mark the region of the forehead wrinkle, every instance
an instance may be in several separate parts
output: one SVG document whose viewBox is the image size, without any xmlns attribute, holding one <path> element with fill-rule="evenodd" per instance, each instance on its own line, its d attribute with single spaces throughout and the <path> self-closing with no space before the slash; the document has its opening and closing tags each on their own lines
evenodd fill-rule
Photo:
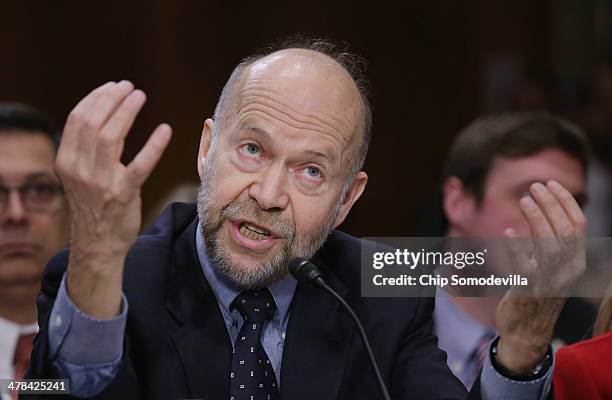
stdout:
<svg viewBox="0 0 612 400">
<path fill-rule="evenodd" d="M 264 114 L 263 119 L 273 123 L 275 120 L 279 120 L 286 125 L 294 129 L 303 130 L 307 130 L 311 132 L 315 132 L 324 136 L 330 140 L 334 143 L 334 147 L 338 147 L 337 153 L 342 154 L 343 152 L 343 146 L 341 142 L 338 138 L 326 131 L 312 126 L 308 124 L 298 124 L 276 117 L 270 117 L 268 112 L 266 112 L 266 109 L 270 109 L 278 111 L 272 107 L 262 106 L 258 108 L 260 109 L 247 110 L 243 113 L 243 117 L 247 118 L 253 113 L 260 113 Z M 330 154 L 330 158 L 334 160 L 339 158 Z"/>
<path fill-rule="evenodd" d="M 254 104 L 253 107 L 246 107 L 243 111 L 243 115 L 253 112 L 260 111 L 266 114 L 271 114 L 264 110 L 271 110 L 282 115 L 280 119 L 277 115 L 272 119 L 280 120 L 285 124 L 295 129 L 306 130 L 321 134 L 331 138 L 335 141 L 340 143 L 343 141 L 334 135 L 330 134 L 329 131 L 317 125 L 318 120 L 297 120 L 281 110 L 273 106 L 261 104 Z M 346 144 L 349 141 L 343 140 Z"/>
<path fill-rule="evenodd" d="M 314 113 L 310 113 L 306 111 L 299 111 L 285 103 L 276 99 L 271 95 L 265 93 L 265 91 L 257 90 L 248 90 L 245 94 L 245 100 L 243 103 L 245 107 L 257 101 L 256 97 L 268 100 L 273 103 L 277 107 L 268 107 L 277 109 L 282 114 L 292 120 L 297 125 L 305 125 L 310 124 L 315 125 L 318 123 L 334 131 L 344 138 L 345 137 L 341 129 L 334 125 L 334 122 L 340 125 L 347 125 L 347 122 L 339 118 L 335 118 L 330 114 L 328 114 L 323 111 L 319 111 L 320 115 Z"/>
<path fill-rule="evenodd" d="M 346 142 L 350 142 L 352 138 L 346 139 L 342 131 L 333 124 L 335 123 L 342 126 L 351 126 L 350 119 L 346 117 L 342 118 L 336 117 L 333 114 L 320 110 L 315 113 L 303 112 L 298 110 L 290 105 L 291 101 L 289 97 L 280 92 L 271 90 L 258 89 L 256 84 L 245 84 L 242 95 L 242 100 L 237 111 L 239 112 L 246 106 L 257 102 L 257 97 L 269 100 L 277 106 L 279 112 L 295 122 L 296 125 L 312 123 L 315 126 L 317 121 L 322 125 L 338 133 Z M 277 99 L 273 96 L 281 97 L 283 101 Z"/>
</svg>

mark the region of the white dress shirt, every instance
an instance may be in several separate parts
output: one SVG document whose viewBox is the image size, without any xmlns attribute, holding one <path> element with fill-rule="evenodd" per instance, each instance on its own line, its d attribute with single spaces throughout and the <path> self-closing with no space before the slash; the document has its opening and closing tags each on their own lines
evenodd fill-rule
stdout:
<svg viewBox="0 0 612 400">
<path fill-rule="evenodd" d="M 25 325 L 21 325 L 1 317 L 0 318 L 0 379 L 12 379 L 14 374 L 13 363 L 15 351 L 20 336 L 39 332 L 38 331 L 38 324 L 34 323 Z M 0 400 L 11 400 L 10 396 L 7 394 L 0 394 Z"/>
</svg>

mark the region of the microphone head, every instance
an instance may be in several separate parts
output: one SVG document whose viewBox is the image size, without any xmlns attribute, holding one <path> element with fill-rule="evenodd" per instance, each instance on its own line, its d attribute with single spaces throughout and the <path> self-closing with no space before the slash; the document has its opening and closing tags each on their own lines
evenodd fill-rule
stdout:
<svg viewBox="0 0 612 400">
<path fill-rule="evenodd" d="M 317 266 L 313 262 L 306 258 L 300 257 L 292 259 L 289 263 L 289 270 L 290 272 L 298 282 L 307 282 L 319 284 L 324 283 L 321 272 Z"/>
</svg>

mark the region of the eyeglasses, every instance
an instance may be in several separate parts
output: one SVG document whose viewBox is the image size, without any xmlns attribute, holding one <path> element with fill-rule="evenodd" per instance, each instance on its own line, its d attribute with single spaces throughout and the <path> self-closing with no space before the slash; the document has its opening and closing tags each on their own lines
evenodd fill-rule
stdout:
<svg viewBox="0 0 612 400">
<path fill-rule="evenodd" d="M 0 212 L 4 212 L 9 202 L 9 197 L 11 192 L 16 191 L 19 195 L 21 201 L 27 211 L 36 212 L 45 212 L 54 209 L 59 205 L 63 192 L 62 187 L 58 184 L 42 182 L 30 182 L 17 187 L 9 187 L 0 185 Z"/>
</svg>

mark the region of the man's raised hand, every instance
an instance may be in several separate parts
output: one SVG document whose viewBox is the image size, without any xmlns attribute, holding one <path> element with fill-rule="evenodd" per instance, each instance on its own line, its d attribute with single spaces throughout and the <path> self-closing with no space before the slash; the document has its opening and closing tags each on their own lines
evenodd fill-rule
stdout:
<svg viewBox="0 0 612 400">
<path fill-rule="evenodd" d="M 124 141 L 146 99 L 145 94 L 127 81 L 107 83 L 92 91 L 71 111 L 66 123 L 56 162 L 56 171 L 64 187 L 71 217 L 70 257 L 67 277 L 70 297 L 83 312 L 98 318 L 109 318 L 117 314 L 121 300 L 121 287 L 124 258 L 136 238 L 141 226 L 141 187 L 160 159 L 170 140 L 171 128 L 165 124 L 159 125 L 133 160 L 127 166 L 121 163 Z"/>
<path fill-rule="evenodd" d="M 526 251 L 515 241 L 509 241 L 510 260 L 514 270 L 530 278 L 528 287 L 513 287 L 499 304 L 496 314 L 496 323 L 500 336 L 498 359 L 505 367 L 516 372 L 526 372 L 532 369 L 545 355 L 553 335 L 555 324 L 567 298 L 578 280 L 586 269 L 586 219 L 578 204 L 569 191 L 555 181 L 550 181 L 545 185 L 538 183 L 533 184 L 530 189 L 531 196 L 521 199 L 521 209 L 530 226 L 532 250 Z M 510 229 L 506 234 L 512 238 L 514 233 Z"/>
</svg>

